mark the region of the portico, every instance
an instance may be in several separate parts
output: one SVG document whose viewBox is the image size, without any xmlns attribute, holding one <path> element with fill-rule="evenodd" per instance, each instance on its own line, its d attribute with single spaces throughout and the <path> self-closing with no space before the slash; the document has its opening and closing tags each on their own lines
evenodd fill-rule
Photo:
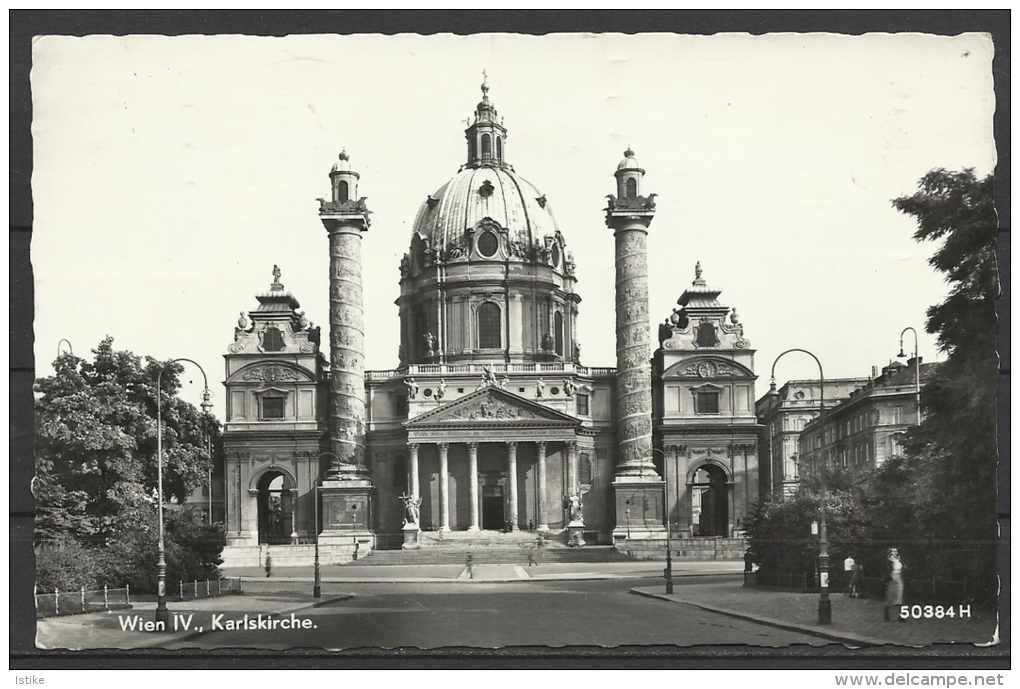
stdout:
<svg viewBox="0 0 1020 689">
<path fill-rule="evenodd" d="M 443 531 L 509 530 L 562 528 L 565 523 L 563 496 L 578 490 L 578 458 L 581 448 L 593 446 L 593 437 L 583 429 L 580 420 L 495 387 L 487 387 L 407 421 L 408 483 L 413 498 L 421 500 L 421 528 Z"/>
</svg>

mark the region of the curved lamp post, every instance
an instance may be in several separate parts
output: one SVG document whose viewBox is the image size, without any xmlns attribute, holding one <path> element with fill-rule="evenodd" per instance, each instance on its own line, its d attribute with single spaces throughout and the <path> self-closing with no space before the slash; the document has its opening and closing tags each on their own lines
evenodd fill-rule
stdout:
<svg viewBox="0 0 1020 689">
<path fill-rule="evenodd" d="M 314 487 L 314 517 L 315 521 L 314 526 L 314 573 L 313 598 L 321 598 L 321 578 L 320 563 L 319 540 L 319 515 L 318 510 L 319 500 L 320 478 L 316 476 L 316 483 Z M 328 456 L 340 463 L 341 459 L 331 452 L 326 452 L 318 455 L 318 458 Z"/>
<path fill-rule="evenodd" d="M 73 356 L 73 349 L 71 343 L 66 338 L 62 338 L 62 339 L 58 341 L 57 352 L 57 358 L 59 359 L 60 356 L 62 356 L 61 347 L 62 344 L 66 343 L 67 347 L 67 353 Z"/>
<path fill-rule="evenodd" d="M 818 624 L 831 624 L 831 602 L 829 598 L 828 585 L 829 560 L 826 527 L 826 496 L 825 473 L 825 457 L 820 457 L 819 465 L 821 482 L 820 519 L 819 529 L 820 533 L 819 571 L 820 595 L 818 607 Z M 785 351 L 778 355 L 772 365 L 771 380 L 770 387 L 773 392 L 776 388 L 775 381 L 775 367 L 779 360 L 785 355 L 792 352 L 800 352 L 808 355 L 815 360 L 819 370 L 820 396 L 819 417 L 820 421 L 824 414 L 824 377 L 822 365 L 817 357 L 812 353 L 804 349 L 794 348 Z"/>
<path fill-rule="evenodd" d="M 658 452 L 663 456 L 664 504 L 664 508 L 666 532 L 666 566 L 664 572 L 666 594 L 673 594 L 673 588 L 671 542 L 670 507 L 668 502 L 669 484 L 667 464 L 668 464 L 668 458 L 665 452 L 658 448 L 652 448 L 652 453 Z"/>
<path fill-rule="evenodd" d="M 908 326 L 901 331 L 900 340 L 900 351 L 897 357 L 904 358 L 907 356 L 903 347 L 903 336 L 908 331 L 912 332 L 914 337 L 915 385 L 916 419 L 916 423 L 920 426 L 921 421 L 920 382 L 920 370 L 919 372 L 920 361 L 918 351 L 918 335 L 916 331 L 913 327 Z"/>
<path fill-rule="evenodd" d="M 212 406 L 207 377 L 203 368 L 195 361 L 185 358 L 179 358 L 167 362 L 160 370 L 157 379 L 157 477 L 158 503 L 158 560 L 157 565 L 158 599 L 155 618 L 157 625 L 162 621 L 164 630 L 168 629 L 169 619 L 169 612 L 166 605 L 166 568 L 164 534 L 162 471 L 162 411 L 161 382 L 162 376 L 167 367 L 178 362 L 188 362 L 194 364 L 203 375 L 204 387 L 201 406 L 203 413 L 208 414 Z"/>
</svg>

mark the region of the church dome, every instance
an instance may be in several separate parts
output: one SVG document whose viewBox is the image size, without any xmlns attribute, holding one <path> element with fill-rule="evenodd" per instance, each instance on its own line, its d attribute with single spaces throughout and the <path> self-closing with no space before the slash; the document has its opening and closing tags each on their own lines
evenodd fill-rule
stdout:
<svg viewBox="0 0 1020 689">
<path fill-rule="evenodd" d="M 558 229 L 551 208 L 542 192 L 507 167 L 481 165 L 476 167 L 466 167 L 429 197 L 421 207 L 414 223 L 414 235 L 427 240 L 433 249 L 446 252 L 455 247 L 466 248 L 466 233 L 489 221 L 493 222 L 506 231 L 509 243 L 518 243 L 527 249 L 543 243 L 544 237 L 556 235 Z"/>
<path fill-rule="evenodd" d="M 618 165 L 617 170 L 638 170 L 640 167 L 635 157 L 634 151 L 629 148 L 624 153 L 624 158 Z"/>
</svg>

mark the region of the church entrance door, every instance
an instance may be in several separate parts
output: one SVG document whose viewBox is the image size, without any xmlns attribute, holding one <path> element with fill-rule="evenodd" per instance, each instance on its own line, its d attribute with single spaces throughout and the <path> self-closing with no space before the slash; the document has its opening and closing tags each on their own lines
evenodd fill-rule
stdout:
<svg viewBox="0 0 1020 689">
<path fill-rule="evenodd" d="M 257 497 L 258 511 L 259 544 L 285 544 L 289 542 L 292 515 L 290 501 L 284 499 L 284 475 L 278 472 L 270 471 L 261 477 L 258 483 L 258 493 Z"/>
<path fill-rule="evenodd" d="M 483 485 L 481 497 L 481 529 L 486 530 L 502 530 L 506 525 L 504 502 L 503 485 Z"/>
<path fill-rule="evenodd" d="M 692 487 L 692 522 L 696 536 L 708 537 L 728 535 L 728 507 L 726 475 L 719 467 L 707 464 L 698 470 L 695 475 L 695 481 Z"/>
</svg>

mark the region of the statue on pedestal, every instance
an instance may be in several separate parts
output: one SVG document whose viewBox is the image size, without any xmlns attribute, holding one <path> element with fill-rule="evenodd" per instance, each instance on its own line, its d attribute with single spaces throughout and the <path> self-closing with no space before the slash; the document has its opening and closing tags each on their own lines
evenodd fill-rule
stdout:
<svg viewBox="0 0 1020 689">
<path fill-rule="evenodd" d="M 403 494 L 398 497 L 404 504 L 405 510 L 404 525 L 417 525 L 419 517 L 419 510 L 421 502 L 421 498 L 415 498 L 413 495 Z"/>
</svg>

